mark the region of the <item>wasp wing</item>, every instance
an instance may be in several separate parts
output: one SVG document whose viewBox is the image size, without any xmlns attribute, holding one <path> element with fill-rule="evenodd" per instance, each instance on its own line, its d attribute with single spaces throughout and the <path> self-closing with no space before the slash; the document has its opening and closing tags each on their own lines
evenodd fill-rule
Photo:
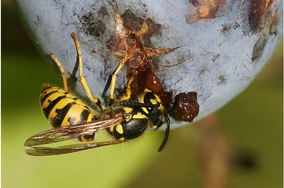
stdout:
<svg viewBox="0 0 284 188">
<path fill-rule="evenodd" d="M 84 134 L 89 134 L 94 133 L 100 130 L 112 127 L 117 125 L 121 123 L 124 119 L 124 115 L 120 115 L 113 118 L 98 120 L 82 124 L 74 125 L 75 126 L 62 127 L 41 132 L 31 137 L 25 142 L 24 146 L 32 147 L 32 146 L 48 144 L 72 139 L 76 139 Z"/>
<path fill-rule="evenodd" d="M 71 153 L 94 148 L 104 146 L 117 144 L 122 143 L 127 141 L 114 140 L 116 141 L 103 142 L 91 143 L 84 143 L 71 145 L 56 147 L 57 148 L 47 147 L 26 147 L 26 150 L 25 150 L 28 155 L 37 156 L 44 156 L 57 155 Z"/>
</svg>

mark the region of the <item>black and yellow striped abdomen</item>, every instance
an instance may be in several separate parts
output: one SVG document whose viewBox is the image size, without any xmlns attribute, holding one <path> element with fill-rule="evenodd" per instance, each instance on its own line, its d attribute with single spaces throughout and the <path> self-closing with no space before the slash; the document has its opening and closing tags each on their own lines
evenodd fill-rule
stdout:
<svg viewBox="0 0 284 188">
<path fill-rule="evenodd" d="M 46 117 L 54 128 L 75 125 L 88 122 L 95 120 L 95 118 L 91 111 L 85 103 L 80 99 L 74 95 L 67 91 L 58 87 L 48 85 L 44 83 L 40 97 L 41 106 L 44 113 Z"/>
</svg>

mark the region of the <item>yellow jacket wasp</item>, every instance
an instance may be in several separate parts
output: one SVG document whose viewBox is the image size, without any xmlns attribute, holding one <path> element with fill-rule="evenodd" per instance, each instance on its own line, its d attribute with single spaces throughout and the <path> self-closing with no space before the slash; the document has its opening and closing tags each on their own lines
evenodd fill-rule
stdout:
<svg viewBox="0 0 284 188">
<path fill-rule="evenodd" d="M 65 72 L 58 59 L 52 54 L 49 55 L 57 64 L 62 74 L 64 86 L 64 89 L 44 84 L 40 98 L 42 109 L 45 115 L 54 129 L 41 132 L 29 138 L 25 143 L 27 154 L 37 156 L 55 155 L 69 153 L 109 145 L 117 144 L 140 138 L 149 126 L 154 129 L 159 127 L 166 121 L 167 127 L 164 140 L 158 151 L 163 149 L 167 141 L 169 133 L 169 119 L 165 113 L 159 97 L 149 90 L 145 89 L 144 93 L 139 97 L 138 101 L 120 100 L 111 106 L 103 106 L 98 98 L 93 97 L 82 73 L 82 58 L 78 40 L 74 32 L 72 36 L 75 42 L 77 50 L 79 62 L 79 67 L 80 81 L 91 101 L 98 105 L 100 110 L 97 114 L 93 113 L 85 103 L 70 92 L 69 93 Z M 101 130 L 107 130 L 115 139 L 114 141 L 94 142 L 96 133 Z M 55 148 L 38 146 L 67 140 L 71 139 L 82 142 L 77 144 L 60 146 Z"/>
</svg>

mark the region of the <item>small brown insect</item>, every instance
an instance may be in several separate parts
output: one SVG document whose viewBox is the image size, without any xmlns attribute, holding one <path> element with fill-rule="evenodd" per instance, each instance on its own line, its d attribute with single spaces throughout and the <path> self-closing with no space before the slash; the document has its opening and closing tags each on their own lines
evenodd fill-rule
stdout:
<svg viewBox="0 0 284 188">
<path fill-rule="evenodd" d="M 114 101 L 114 93 L 116 80 L 116 76 L 127 61 L 128 63 L 128 67 L 126 75 L 128 81 L 135 77 L 139 74 L 149 74 L 147 84 L 147 86 L 151 89 L 157 90 L 161 90 L 162 87 L 158 78 L 151 72 L 150 68 L 150 64 L 148 58 L 156 56 L 161 56 L 171 52 L 178 48 L 162 49 L 155 49 L 144 47 L 141 41 L 142 36 L 146 34 L 148 30 L 148 27 L 146 21 L 143 24 L 142 28 L 138 31 L 131 31 L 124 27 L 124 22 L 116 4 L 115 23 L 115 32 L 118 37 L 122 40 L 122 42 L 117 52 L 113 52 L 113 54 L 120 57 L 124 57 L 112 75 L 110 94 L 110 99 Z"/>
</svg>

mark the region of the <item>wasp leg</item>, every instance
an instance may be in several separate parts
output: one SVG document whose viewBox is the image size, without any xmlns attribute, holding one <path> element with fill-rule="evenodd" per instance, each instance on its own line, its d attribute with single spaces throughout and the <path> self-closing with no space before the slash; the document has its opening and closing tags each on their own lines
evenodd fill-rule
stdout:
<svg viewBox="0 0 284 188">
<path fill-rule="evenodd" d="M 78 40 L 75 33 L 73 31 L 72 36 L 72 37 L 75 43 L 77 50 L 79 62 L 79 75 L 80 75 L 79 79 L 81 83 L 84 88 L 89 99 L 96 104 L 97 104 L 97 106 L 101 109 L 102 109 L 101 107 L 101 103 L 99 99 L 95 97 L 92 96 L 89 86 L 87 84 L 82 72 L 82 58 L 81 51 L 80 49 Z"/>
<path fill-rule="evenodd" d="M 106 98 L 106 94 L 109 88 L 111 83 L 111 79 L 112 75 L 110 74 L 108 77 L 107 83 L 106 84 L 102 93 L 102 98 L 106 99 L 104 98 Z"/>
<path fill-rule="evenodd" d="M 112 74 L 111 86 L 110 91 L 110 99 L 113 100 L 114 100 L 114 93 L 116 81 L 116 76 L 117 74 L 121 69 L 129 58 L 129 55 L 132 49 L 128 49 L 124 58 L 120 63 L 116 69 Z"/>
<path fill-rule="evenodd" d="M 127 87 L 126 90 L 125 95 L 123 95 L 120 99 L 120 101 L 125 101 L 130 99 L 131 97 L 131 85 L 134 79 L 133 75 L 128 81 L 127 83 Z"/>
<path fill-rule="evenodd" d="M 59 68 L 62 74 L 64 86 L 64 90 L 68 91 L 68 87 L 67 82 L 66 75 L 62 65 L 61 64 L 57 58 L 51 53 L 50 52 L 50 56 L 55 62 Z"/>
<path fill-rule="evenodd" d="M 146 51 L 147 55 L 147 57 L 152 57 L 157 56 L 155 57 L 162 56 L 176 50 L 176 49 L 180 47 L 176 47 L 176 48 L 163 49 L 159 49 L 145 48 L 143 49 Z"/>
</svg>

